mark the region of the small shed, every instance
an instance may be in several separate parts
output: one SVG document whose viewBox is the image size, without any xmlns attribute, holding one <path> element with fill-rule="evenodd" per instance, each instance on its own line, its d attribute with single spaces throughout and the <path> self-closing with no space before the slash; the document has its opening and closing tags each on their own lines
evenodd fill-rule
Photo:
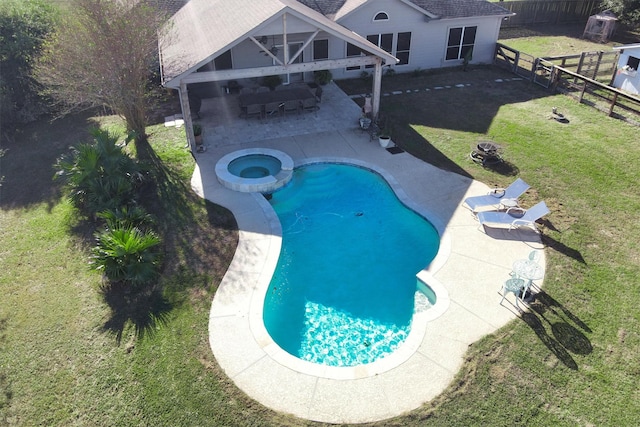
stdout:
<svg viewBox="0 0 640 427">
<path fill-rule="evenodd" d="M 617 16 L 609 10 L 605 10 L 605 11 L 589 17 L 587 24 L 583 33 L 583 38 L 587 38 L 596 41 L 604 43 L 608 42 L 614 31 L 617 20 Z"/>
<path fill-rule="evenodd" d="M 640 76 L 637 69 L 640 67 L 640 44 L 631 44 L 614 47 L 613 49 L 619 51 L 617 70 L 613 82 L 613 86 L 617 88 L 636 95 L 640 94 Z"/>
</svg>

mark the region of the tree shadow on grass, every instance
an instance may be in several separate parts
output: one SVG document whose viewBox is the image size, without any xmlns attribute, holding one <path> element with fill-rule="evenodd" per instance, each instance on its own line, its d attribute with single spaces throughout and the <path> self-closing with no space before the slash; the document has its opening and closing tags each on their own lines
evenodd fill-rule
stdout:
<svg viewBox="0 0 640 427">
<path fill-rule="evenodd" d="M 111 310 L 111 315 L 103 326 L 103 330 L 111 332 L 115 335 L 117 343 L 121 343 L 123 333 L 129 323 L 134 327 L 136 337 L 141 338 L 148 336 L 152 336 L 157 328 L 167 323 L 169 314 L 174 307 L 163 295 L 162 289 L 158 286 L 142 287 L 135 288 L 120 284 L 109 284 L 101 287 L 100 292 L 105 302 Z"/>
<path fill-rule="evenodd" d="M 85 113 L 70 116 L 54 121 L 44 119 L 22 126 L 10 137 L 3 138 L 0 144 L 5 153 L 0 159 L 4 179 L 0 188 L 0 209 L 6 210 L 13 209 L 28 208 L 44 202 L 51 208 L 61 199 L 61 182 L 53 181 L 55 163 L 60 156 L 69 152 L 69 148 L 88 138 L 91 113 Z"/>
<path fill-rule="evenodd" d="M 544 246 L 556 251 L 581 263 L 586 265 L 586 262 L 580 252 L 575 249 L 569 247 L 546 234 L 541 234 L 542 244 L 543 242 Z M 544 226 L 551 229 L 555 229 L 548 220 L 541 220 Z"/>
<path fill-rule="evenodd" d="M 13 393 L 10 382 L 7 376 L 6 372 L 4 372 L 4 368 L 0 367 L 3 370 L 0 370 L 0 414 L 2 413 L 4 408 L 10 406 L 13 397 Z M 6 338 L 5 331 L 7 327 L 7 318 L 0 318 L 0 350 L 3 351 L 6 344 Z M 2 421 L 1 415 L 0 417 L 0 421 Z"/>
<path fill-rule="evenodd" d="M 110 316 L 103 328 L 115 334 L 119 344 L 124 330 L 131 324 L 138 338 L 149 336 L 168 321 L 171 312 L 192 295 L 201 295 L 208 301 L 215 285 L 220 281 L 229 264 L 237 242 L 233 237 L 237 237 L 235 220 L 227 210 L 199 198 L 176 172 L 161 160 L 149 145 L 136 145 L 137 150 L 145 149 L 144 153 L 137 152 L 138 158 L 143 160 L 147 174 L 144 186 L 140 191 L 139 202 L 156 219 L 156 226 L 162 238 L 165 254 L 160 281 L 149 288 L 124 288 L 120 286 L 104 286 L 100 292 L 111 310 Z"/>
<path fill-rule="evenodd" d="M 588 355 L 593 351 L 592 345 L 585 333 L 593 332 L 588 326 L 561 304 L 542 290 L 531 298 L 529 305 L 532 311 L 523 313 L 521 318 L 536 334 L 539 338 L 564 365 L 573 370 L 578 370 L 578 365 L 571 354 Z"/>
</svg>

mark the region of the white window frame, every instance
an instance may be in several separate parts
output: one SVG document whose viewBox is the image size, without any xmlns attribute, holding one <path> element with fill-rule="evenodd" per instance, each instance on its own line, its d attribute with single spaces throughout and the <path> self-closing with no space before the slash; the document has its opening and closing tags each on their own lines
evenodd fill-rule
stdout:
<svg viewBox="0 0 640 427">
<path fill-rule="evenodd" d="M 466 45 L 463 43 L 465 34 L 467 28 L 475 28 L 476 33 L 474 37 L 473 44 L 470 44 L 472 53 L 477 41 L 478 31 L 479 26 L 477 24 L 473 25 L 452 26 L 447 29 L 447 35 L 446 39 L 444 61 L 458 61 L 464 59 L 461 55 L 462 50 L 464 46 L 469 46 L 468 44 Z M 462 32 L 459 44 L 458 49 L 457 57 L 453 59 L 447 59 L 447 53 L 450 48 L 449 41 L 451 30 L 457 28 L 462 28 Z"/>
<path fill-rule="evenodd" d="M 390 20 L 389 13 L 381 10 L 373 14 L 372 21 L 373 22 L 386 22 Z M 383 19 L 376 19 L 380 14 L 383 14 L 387 17 Z"/>
</svg>

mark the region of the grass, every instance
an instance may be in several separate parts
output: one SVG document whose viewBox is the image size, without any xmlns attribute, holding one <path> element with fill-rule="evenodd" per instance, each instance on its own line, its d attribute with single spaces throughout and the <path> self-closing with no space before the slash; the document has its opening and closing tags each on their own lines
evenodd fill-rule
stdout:
<svg viewBox="0 0 640 427">
<path fill-rule="evenodd" d="M 501 71 L 476 67 L 467 72 L 424 73 L 419 76 L 396 76 L 383 82 L 390 88 L 431 87 L 465 82 L 471 86 L 383 98 L 383 110 L 393 125 L 393 139 L 413 155 L 446 169 L 495 185 L 506 186 L 517 174 L 533 186 L 524 201 L 525 205 L 545 199 L 553 210 L 541 225 L 548 263 L 544 289 L 531 304 L 532 311 L 469 347 L 462 370 L 443 395 L 412 412 L 371 426 L 534 425 L 634 425 L 640 416 L 639 380 L 640 320 L 637 278 L 640 274 L 640 232 L 635 225 L 640 199 L 636 186 L 640 179 L 637 128 L 610 118 L 586 106 L 523 81 L 496 83 L 496 78 L 514 77 Z M 27 127 L 3 147 L 2 172 L 5 178 L 0 195 L 0 425 L 111 426 L 297 426 L 317 424 L 276 413 L 249 399 L 228 379 L 215 362 L 208 345 L 207 322 L 211 298 L 232 257 L 238 234 L 230 212 L 196 197 L 187 185 L 195 164 L 184 148 L 183 132 L 157 125 L 150 128 L 151 142 L 159 158 L 156 183 L 148 186 L 144 203 L 158 218 L 168 251 L 162 278 L 144 311 L 141 328 L 123 300 L 105 300 L 99 277 L 87 268 L 91 229 L 61 196 L 61 190 L 51 180 L 51 165 L 68 146 L 86 138 L 86 126 L 100 124 L 118 131 L 120 124 L 115 119 L 85 115 Z M 471 148 L 479 139 L 490 139 L 502 145 L 506 163 L 495 169 L 481 167 L 468 159 Z M 570 120 L 567 125 L 548 119 L 554 105 Z M 360 91 L 357 80 L 349 90 Z"/>
<path fill-rule="evenodd" d="M 638 39 L 637 29 L 629 29 L 618 26 L 612 39 L 605 43 L 597 42 L 582 38 L 585 26 L 581 24 L 560 24 L 558 25 L 543 25 L 507 28 L 501 29 L 499 42 L 533 56 L 538 57 L 579 54 L 583 52 L 598 51 L 610 51 L 613 46 L 636 43 Z"/>
</svg>

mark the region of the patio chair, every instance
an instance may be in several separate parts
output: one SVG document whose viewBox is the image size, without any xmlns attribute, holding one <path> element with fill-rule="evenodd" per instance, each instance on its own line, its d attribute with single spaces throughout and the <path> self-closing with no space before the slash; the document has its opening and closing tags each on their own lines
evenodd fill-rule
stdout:
<svg viewBox="0 0 640 427">
<path fill-rule="evenodd" d="M 265 103 L 264 114 L 266 118 L 272 118 L 279 117 L 281 114 L 281 107 L 282 103 L 278 102 Z"/>
<path fill-rule="evenodd" d="M 270 89 L 268 87 L 264 86 L 259 86 L 256 90 L 255 92 L 258 93 L 263 93 L 270 92 Z"/>
<path fill-rule="evenodd" d="M 537 262 L 540 260 L 540 251 L 536 250 L 534 250 L 529 253 L 528 258 L 530 261 Z"/>
<path fill-rule="evenodd" d="M 300 110 L 300 101 L 298 100 L 289 100 L 284 102 L 283 109 L 283 114 L 285 115 L 290 113 L 294 113 L 299 114 Z"/>
<path fill-rule="evenodd" d="M 505 212 L 486 211 L 477 213 L 477 218 L 482 226 L 491 225 L 508 225 L 510 230 L 522 226 L 526 226 L 530 227 L 537 232 L 536 221 L 550 212 L 544 201 L 540 202 L 527 210 L 520 208 L 510 208 Z"/>
<path fill-rule="evenodd" d="M 316 112 L 319 108 L 317 104 L 317 101 L 315 97 L 311 98 L 307 98 L 302 101 L 301 106 L 302 110 L 305 111 Z"/>
<path fill-rule="evenodd" d="M 531 187 L 519 177 L 505 189 L 494 189 L 489 194 L 480 196 L 474 196 L 466 198 L 463 203 L 467 205 L 471 211 L 475 214 L 478 208 L 492 206 L 496 208 L 500 205 L 500 201 L 504 199 L 517 199 Z"/>
<path fill-rule="evenodd" d="M 524 293 L 526 284 L 525 280 L 517 277 L 513 277 L 505 281 L 502 288 L 502 298 L 500 302 L 501 306 L 507 294 L 508 293 L 512 293 L 515 297 L 515 304 L 516 308 L 520 309 L 519 305 L 518 300 L 524 297 Z"/>
<path fill-rule="evenodd" d="M 243 108 L 242 115 L 246 118 L 248 118 L 252 116 L 256 116 L 261 117 L 262 115 L 262 105 L 258 104 L 250 104 Z"/>
</svg>

